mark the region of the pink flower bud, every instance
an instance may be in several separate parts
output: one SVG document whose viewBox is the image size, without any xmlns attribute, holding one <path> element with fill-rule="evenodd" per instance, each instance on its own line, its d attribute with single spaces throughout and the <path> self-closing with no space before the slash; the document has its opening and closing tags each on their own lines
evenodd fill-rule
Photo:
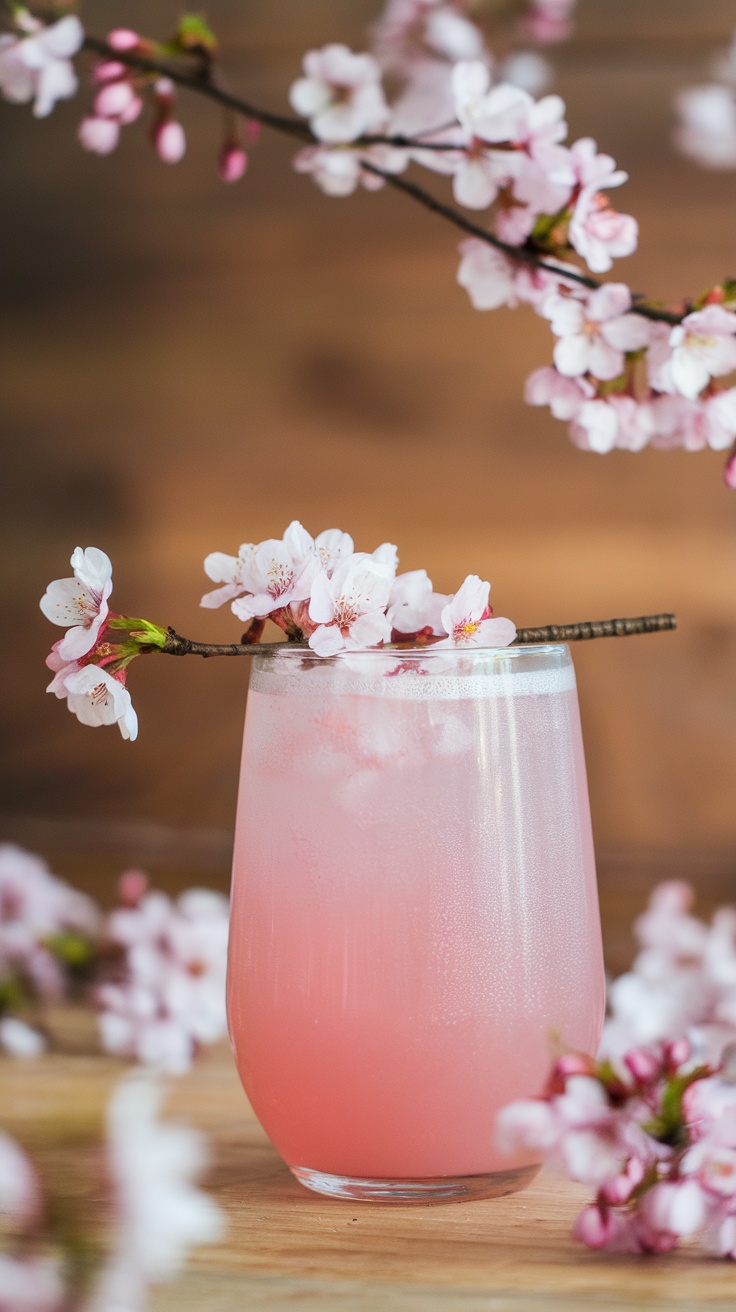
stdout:
<svg viewBox="0 0 736 1312">
<path fill-rule="evenodd" d="M 116 29 L 108 33 L 108 44 L 114 49 L 121 51 L 127 51 L 136 49 L 139 46 L 141 38 L 137 33 L 129 29 Z"/>
<path fill-rule="evenodd" d="M 566 1053 L 555 1061 L 549 1075 L 545 1088 L 545 1097 L 554 1097 L 565 1092 L 567 1079 L 573 1076 L 583 1075 L 595 1077 L 595 1064 L 592 1059 L 583 1054 L 575 1053 Z"/>
<path fill-rule="evenodd" d="M 119 80 L 103 86 L 95 98 L 94 109 L 97 115 L 110 118 L 120 118 L 129 111 L 134 102 L 138 100 L 131 84 L 126 80 Z"/>
<path fill-rule="evenodd" d="M 125 65 L 117 61 L 108 60 L 97 64 L 92 71 L 93 80 L 98 84 L 103 84 L 110 81 L 116 80 L 126 75 L 127 70 Z"/>
<path fill-rule="evenodd" d="M 119 125 L 115 120 L 93 116 L 89 116 L 80 123 L 77 134 L 79 140 L 84 149 L 99 155 L 106 155 L 114 151 L 118 143 L 120 130 Z"/>
<path fill-rule="evenodd" d="M 130 907 L 136 907 L 140 902 L 148 889 L 149 883 L 148 877 L 143 871 L 132 869 L 121 874 L 118 884 L 118 893 L 121 903 Z"/>
<path fill-rule="evenodd" d="M 685 913 L 691 909 L 694 901 L 694 893 L 692 887 L 683 881 L 664 881 L 655 888 L 650 898 L 649 906 L 655 909 L 678 913 Z"/>
<path fill-rule="evenodd" d="M 624 1057 L 625 1064 L 638 1084 L 644 1085 L 652 1083 L 658 1078 L 661 1072 L 661 1062 L 653 1052 L 643 1048 L 630 1050 Z"/>
<path fill-rule="evenodd" d="M 597 1205 L 589 1205 L 577 1217 L 574 1228 L 574 1237 L 591 1248 L 598 1249 L 602 1248 L 609 1244 L 616 1235 L 617 1229 L 617 1219 L 613 1213 L 607 1210 L 603 1213 Z"/>
<path fill-rule="evenodd" d="M 119 122 L 123 125 L 127 125 L 135 121 L 139 116 L 143 108 L 143 100 L 135 91 L 129 102 L 128 106 L 119 116 Z"/>
<path fill-rule="evenodd" d="M 692 1048 L 689 1040 L 683 1037 L 672 1041 L 665 1042 L 663 1046 L 665 1060 L 670 1071 L 676 1071 L 690 1059 L 692 1052 Z"/>
<path fill-rule="evenodd" d="M 237 181 L 243 176 L 246 170 L 248 161 L 246 151 L 240 146 L 233 143 L 224 146 L 218 160 L 218 175 L 223 182 L 230 183 Z"/>
<path fill-rule="evenodd" d="M 253 145 L 257 143 L 260 138 L 261 132 L 261 124 L 257 120 L 251 119 L 246 119 L 244 123 L 243 130 L 245 141 L 247 145 Z"/>
<path fill-rule="evenodd" d="M 154 129 L 152 136 L 154 146 L 161 161 L 172 164 L 179 162 L 183 157 L 186 151 L 186 138 L 182 125 L 175 120 L 167 120 L 157 125 Z"/>
<path fill-rule="evenodd" d="M 162 77 L 156 80 L 154 87 L 154 93 L 156 100 L 161 107 L 167 109 L 171 108 L 176 98 L 176 90 L 175 85 L 170 78 Z"/>
<path fill-rule="evenodd" d="M 617 1176 L 605 1182 L 600 1191 L 600 1197 L 607 1203 L 613 1205 L 623 1205 L 628 1201 L 635 1188 L 641 1183 L 645 1174 L 645 1167 L 643 1161 L 634 1155 L 628 1162 L 624 1171 Z"/>
<path fill-rule="evenodd" d="M 723 471 L 723 479 L 726 486 L 732 490 L 736 490 L 736 447 L 735 445 L 730 454 Z"/>
</svg>

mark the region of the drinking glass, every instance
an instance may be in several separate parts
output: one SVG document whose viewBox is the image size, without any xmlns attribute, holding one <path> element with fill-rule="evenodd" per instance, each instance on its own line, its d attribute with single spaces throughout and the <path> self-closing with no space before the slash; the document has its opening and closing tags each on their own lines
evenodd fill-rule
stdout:
<svg viewBox="0 0 736 1312">
<path fill-rule="evenodd" d="M 566 645 L 498 649 L 381 651 L 316 660 L 295 649 L 254 657 L 246 717 L 234 860 L 228 984 L 229 1029 L 240 1076 L 258 1118 L 296 1178 L 318 1192 L 350 1199 L 409 1201 L 495 1196 L 525 1186 L 539 1167 L 530 1156 L 504 1157 L 494 1144 L 494 1117 L 507 1102 L 540 1093 L 553 1056 L 567 1048 L 595 1054 L 605 1011 L 602 953 L 587 787 L 573 665 Z"/>
</svg>

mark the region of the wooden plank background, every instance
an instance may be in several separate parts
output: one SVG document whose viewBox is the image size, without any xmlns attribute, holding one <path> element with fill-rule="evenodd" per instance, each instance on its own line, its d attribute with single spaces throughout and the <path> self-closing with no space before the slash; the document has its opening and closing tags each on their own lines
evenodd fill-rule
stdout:
<svg viewBox="0 0 736 1312">
<path fill-rule="evenodd" d="M 506 1198 L 462 1204 L 391 1207 L 326 1199 L 299 1186 L 265 1137 L 248 1106 L 225 1044 L 207 1053 L 189 1075 L 175 1082 L 164 1116 L 198 1125 L 209 1134 L 212 1161 L 204 1181 L 225 1212 L 227 1231 L 220 1244 L 194 1251 L 186 1273 L 151 1299 L 152 1312 L 232 1312 L 236 1310 L 286 1312 L 293 1308 L 369 1312 L 380 1306 L 391 1312 L 614 1312 L 662 1308 L 685 1312 L 733 1308 L 734 1273 L 732 1264 L 702 1256 L 690 1240 L 676 1253 L 654 1258 L 621 1257 L 587 1251 L 570 1238 L 572 1222 L 591 1191 L 544 1172 L 527 1190 Z M 0 1059 L 3 1125 L 44 1161 L 58 1190 L 89 1222 L 89 1233 L 97 1235 L 104 1210 L 92 1167 L 99 1164 L 93 1150 L 107 1096 L 123 1064 L 91 1055 L 90 1019 L 67 1013 L 57 1018 L 57 1033 L 66 1051 L 29 1064 Z"/>
<path fill-rule="evenodd" d="M 677 635 L 590 644 L 576 652 L 598 847 L 604 851 L 700 852 L 729 872 L 736 833 L 733 781 L 736 761 L 736 498 L 722 489 L 718 454 L 585 455 L 570 447 L 563 426 L 521 402 L 523 379 L 550 351 L 548 327 L 525 311 L 478 315 L 456 284 L 456 235 L 400 197 L 380 194 L 330 202 L 290 169 L 291 145 L 266 134 L 241 185 L 225 189 L 213 175 L 220 125 L 217 112 L 189 100 L 181 106 L 191 145 L 183 165 L 167 169 L 154 159 L 140 126 L 126 130 L 119 154 L 104 161 L 84 154 L 72 140 L 84 96 L 38 124 L 25 109 L 0 104 L 3 163 L 3 235 L 0 243 L 3 457 L 0 487 L 4 677 L 0 686 L 0 835 L 39 837 L 53 861 L 84 861 L 70 834 L 90 825 L 98 871 L 113 871 L 116 826 L 127 826 L 126 861 L 145 858 L 143 833 L 187 831 L 186 851 L 210 840 L 226 854 L 233 816 L 246 675 L 241 664 L 151 661 L 133 668 L 130 685 L 141 716 L 141 739 L 132 747 L 111 731 L 87 732 L 43 693 L 48 630 L 36 600 L 78 542 L 104 545 L 116 565 L 115 602 L 196 636 L 231 637 L 238 629 L 231 615 L 198 611 L 204 553 L 276 533 L 296 514 L 315 531 L 334 522 L 350 528 L 362 548 L 389 537 L 400 543 L 403 567 L 427 566 L 439 587 L 449 590 L 470 568 L 492 578 L 495 607 L 523 624 L 674 608 L 682 623 Z M 728 0 L 580 0 L 576 38 L 551 55 L 574 137 L 589 132 L 632 173 L 616 201 L 641 219 L 641 251 L 617 268 L 634 286 L 662 296 L 696 291 L 734 270 L 734 175 L 702 172 L 670 150 L 671 99 L 676 88 L 705 78 L 711 54 L 726 42 L 735 14 Z M 212 0 L 208 11 L 223 40 L 231 82 L 271 105 L 282 105 L 306 45 L 341 38 L 356 45 L 379 0 Z M 128 0 L 124 20 L 163 34 L 180 11 L 174 0 Z M 120 6 L 103 0 L 88 11 L 99 30 L 120 19 Z M 227 855 L 215 861 L 214 878 L 226 879 Z"/>
</svg>

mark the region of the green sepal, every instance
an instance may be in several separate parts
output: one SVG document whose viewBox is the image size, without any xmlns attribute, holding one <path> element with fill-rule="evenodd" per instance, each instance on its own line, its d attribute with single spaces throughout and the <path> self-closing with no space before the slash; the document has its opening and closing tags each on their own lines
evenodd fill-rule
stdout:
<svg viewBox="0 0 736 1312">
<path fill-rule="evenodd" d="M 188 14 L 183 16 L 171 44 L 180 53 L 190 54 L 205 53 L 211 56 L 215 54 L 217 49 L 217 40 L 210 26 L 202 16 L 197 14 Z"/>
<path fill-rule="evenodd" d="M 44 941 L 45 946 L 71 971 L 76 972 L 84 971 L 94 958 L 94 950 L 90 941 L 81 934 L 72 930 L 68 930 L 47 937 Z"/>
<path fill-rule="evenodd" d="M 627 387 L 627 379 L 625 373 L 611 380 L 597 380 L 597 389 L 599 397 L 606 397 L 610 395 L 625 392 Z"/>
<path fill-rule="evenodd" d="M 567 230 L 573 213 L 569 207 L 565 207 L 553 215 L 543 214 L 539 215 L 532 230 L 530 239 L 533 245 L 549 251 L 556 252 L 563 249 L 567 240 Z"/>
<path fill-rule="evenodd" d="M 672 1077 L 665 1086 L 660 1112 L 642 1126 L 645 1132 L 654 1138 L 673 1147 L 685 1147 L 689 1141 L 687 1129 L 683 1115 L 682 1102 L 685 1091 L 694 1083 L 713 1074 L 710 1066 L 702 1065 L 684 1074 Z"/>
<path fill-rule="evenodd" d="M 120 616 L 107 620 L 110 628 L 127 630 L 133 642 L 132 656 L 138 654 L 141 647 L 155 647 L 163 649 L 167 638 L 166 631 L 159 626 L 143 618 L 124 616 Z"/>
<path fill-rule="evenodd" d="M 9 1012 L 15 1013 L 24 1009 L 31 1000 L 29 991 L 20 977 L 11 973 L 0 980 L 0 1015 Z"/>
</svg>

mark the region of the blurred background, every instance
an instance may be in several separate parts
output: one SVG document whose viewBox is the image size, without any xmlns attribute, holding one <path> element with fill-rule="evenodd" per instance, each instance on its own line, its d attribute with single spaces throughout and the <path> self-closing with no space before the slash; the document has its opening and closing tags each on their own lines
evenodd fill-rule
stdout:
<svg viewBox="0 0 736 1312">
<path fill-rule="evenodd" d="M 227 189 L 214 174 L 221 129 L 218 110 L 191 97 L 180 104 L 190 150 L 177 168 L 158 163 L 140 126 L 125 130 L 120 151 L 104 160 L 83 153 L 73 135 L 89 96 L 86 91 L 39 124 L 26 109 L 0 103 L 3 205 L 0 249 L 3 455 L 0 488 L 4 613 L 0 838 L 17 840 L 46 855 L 59 873 L 110 900 L 113 876 L 126 864 L 143 864 L 163 884 L 227 883 L 247 674 L 244 662 L 142 660 L 132 669 L 131 688 L 142 726 L 137 744 L 124 743 L 115 729 L 87 731 L 43 690 L 49 678 L 43 662 L 53 633 L 37 606 L 48 580 L 66 574 L 75 545 L 101 545 L 115 562 L 115 605 L 201 639 L 235 640 L 241 627 L 229 612 L 200 612 L 204 554 L 280 533 L 295 516 L 314 533 L 333 524 L 351 531 L 362 550 L 388 538 L 399 544 L 402 569 L 426 566 L 438 590 L 451 591 L 471 569 L 492 580 L 494 606 L 522 625 L 675 610 L 679 632 L 575 648 L 610 958 L 625 954 L 624 925 L 655 877 L 685 874 L 713 901 L 732 897 L 736 864 L 736 495 L 722 487 L 718 453 L 582 454 L 569 445 L 565 426 L 522 402 L 523 379 L 550 356 L 549 328 L 529 311 L 477 313 L 455 282 L 457 234 L 400 196 L 383 193 L 330 201 L 290 168 L 293 145 L 265 132 L 244 181 Z M 571 139 L 590 134 L 632 175 L 615 204 L 640 219 L 640 250 L 616 269 L 634 288 L 664 298 L 693 294 L 736 271 L 736 175 L 707 173 L 676 155 L 670 143 L 675 91 L 708 78 L 710 59 L 730 38 L 735 6 L 724 0 L 579 0 L 575 37 L 551 52 L 556 89 L 567 100 Z M 220 38 L 230 84 L 262 104 L 283 109 L 304 50 L 336 39 L 358 48 L 381 0 L 211 0 L 207 14 Z M 181 7 L 167 0 L 96 1 L 85 6 L 86 26 L 100 35 L 121 21 L 157 37 L 174 29 Z"/>
</svg>

